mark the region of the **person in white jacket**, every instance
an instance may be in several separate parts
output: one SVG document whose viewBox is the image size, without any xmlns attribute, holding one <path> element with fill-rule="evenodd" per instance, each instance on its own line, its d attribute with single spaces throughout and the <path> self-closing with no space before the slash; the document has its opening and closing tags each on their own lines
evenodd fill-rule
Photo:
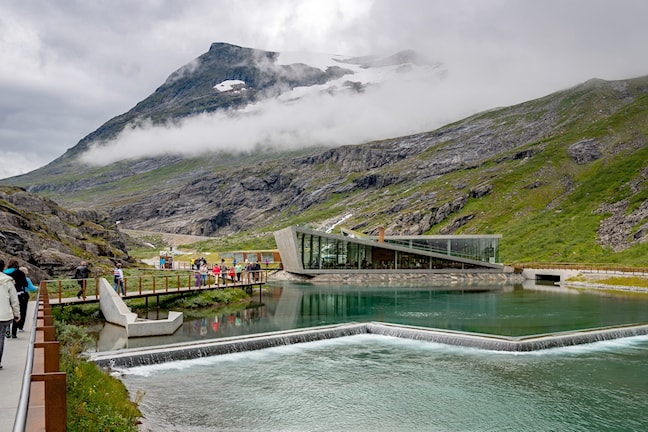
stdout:
<svg viewBox="0 0 648 432">
<path fill-rule="evenodd" d="M 14 282 L 13 278 L 1 272 L 5 266 L 4 260 L 0 259 L 0 369 L 2 369 L 2 364 L 1 364 L 5 340 L 5 334 L 12 322 L 12 321 L 20 319 L 20 312 L 18 299 L 16 290 L 14 286 Z"/>
</svg>

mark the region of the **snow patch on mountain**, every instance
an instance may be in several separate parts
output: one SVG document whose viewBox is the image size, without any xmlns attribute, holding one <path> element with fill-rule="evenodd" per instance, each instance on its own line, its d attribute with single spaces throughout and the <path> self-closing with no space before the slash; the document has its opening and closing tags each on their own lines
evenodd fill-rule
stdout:
<svg viewBox="0 0 648 432">
<path fill-rule="evenodd" d="M 220 92 L 237 91 L 241 91 L 245 90 L 245 82 L 240 80 L 226 80 L 212 87 Z"/>
<path fill-rule="evenodd" d="M 233 46 L 224 46 L 218 54 L 213 46 L 201 61 L 218 71 L 210 75 L 204 67 L 196 68 L 195 62 L 174 75 L 192 80 L 191 71 L 214 77 L 207 87 L 210 91 L 243 96 L 241 104 L 228 109 L 199 112 L 166 123 L 155 122 L 149 118 L 140 118 L 106 140 L 90 142 L 87 151 L 78 156 L 82 163 L 94 165 L 108 164 L 124 159 L 149 158 L 164 154 L 192 157 L 222 150 L 244 152 L 270 148 L 292 149 L 313 146 L 332 147 L 359 143 L 431 130 L 454 119 L 447 99 L 457 100 L 456 93 L 441 83 L 445 70 L 441 63 L 430 62 L 412 51 L 403 51 L 387 57 L 372 56 L 356 57 L 300 52 L 266 53 Z M 253 83 L 242 76 L 267 76 L 269 80 Z M 165 96 L 173 109 L 178 92 L 174 91 Z M 203 92 L 192 96 L 196 100 L 211 97 Z M 178 142 L 191 142 L 191 146 L 178 146 Z M 244 71 L 238 69 L 241 61 L 247 65 Z M 313 73 L 312 68 L 319 68 L 324 74 Z M 193 83 L 193 89 L 199 88 L 198 83 Z"/>
</svg>

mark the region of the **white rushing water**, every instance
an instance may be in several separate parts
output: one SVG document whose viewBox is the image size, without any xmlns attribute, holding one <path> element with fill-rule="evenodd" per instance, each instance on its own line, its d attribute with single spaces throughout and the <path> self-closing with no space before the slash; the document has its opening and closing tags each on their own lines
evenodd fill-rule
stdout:
<svg viewBox="0 0 648 432">
<path fill-rule="evenodd" d="M 526 353 L 504 353 L 373 335 L 360 335 L 341 338 L 122 370 L 122 379 L 131 393 L 146 391 L 141 407 L 153 431 L 324 431 L 339 430 L 362 431 L 472 431 L 605 430 L 610 431 L 645 430 L 648 426 L 643 413 L 648 394 L 648 336 L 643 336 Z"/>
</svg>

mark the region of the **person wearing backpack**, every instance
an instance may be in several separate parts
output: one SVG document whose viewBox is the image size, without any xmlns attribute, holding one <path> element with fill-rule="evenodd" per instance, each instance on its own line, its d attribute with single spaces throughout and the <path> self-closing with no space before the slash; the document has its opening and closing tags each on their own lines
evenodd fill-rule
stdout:
<svg viewBox="0 0 648 432">
<path fill-rule="evenodd" d="M 5 337 L 5 333 L 9 328 L 12 322 L 20 319 L 20 307 L 16 291 L 14 285 L 13 278 L 3 273 L 2 272 L 5 266 L 4 260 L 0 259 L 0 369 L 2 369 L 2 365 L 1 363 L 4 349 Z"/>
<path fill-rule="evenodd" d="M 85 297 L 84 293 L 87 281 L 85 281 L 89 278 L 90 272 L 86 261 L 82 261 L 80 265 L 75 269 L 74 277 L 77 281 L 79 286 L 79 290 L 77 294 L 77 298 Z"/>
<path fill-rule="evenodd" d="M 19 262 L 15 259 L 10 259 L 7 267 L 4 271 L 4 274 L 10 276 L 13 280 L 19 303 L 19 313 L 20 317 L 19 320 L 12 321 L 10 337 L 16 339 L 18 330 L 22 331 L 25 323 L 27 308 L 29 300 L 28 285 L 27 278 L 24 272 L 19 269 Z"/>
</svg>

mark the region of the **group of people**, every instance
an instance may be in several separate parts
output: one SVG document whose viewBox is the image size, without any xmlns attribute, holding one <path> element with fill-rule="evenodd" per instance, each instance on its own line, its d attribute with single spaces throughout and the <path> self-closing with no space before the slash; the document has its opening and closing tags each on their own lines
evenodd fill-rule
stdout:
<svg viewBox="0 0 648 432">
<path fill-rule="evenodd" d="M 24 327 L 29 299 L 29 293 L 37 290 L 27 275 L 28 271 L 26 267 L 21 267 L 16 259 L 9 260 L 6 269 L 4 260 L 0 259 L 0 369 L 2 369 L 1 361 L 4 349 L 5 338 L 17 339 L 17 333 L 24 331 Z"/>
<path fill-rule="evenodd" d="M 0 258 L 0 369 L 2 369 L 1 361 L 6 337 L 12 339 L 18 338 L 18 332 L 23 332 L 29 299 L 29 293 L 37 290 L 27 275 L 28 271 L 26 267 L 21 267 L 16 259 L 10 259 L 5 270 L 5 261 Z M 222 258 L 220 265 L 215 263 L 210 273 L 217 279 L 221 278 L 224 284 L 229 280 L 234 283 L 241 283 L 244 273 L 251 274 L 251 281 L 258 282 L 259 280 L 261 267 L 259 263 L 245 260 L 245 263 L 237 262 L 235 258 L 232 266 L 228 267 Z M 80 265 L 76 268 L 73 277 L 77 280 L 79 287 L 77 298 L 85 297 L 86 284 L 90 274 L 87 262 L 83 260 Z M 192 265 L 196 274 L 196 286 L 207 285 L 207 279 L 210 272 L 207 266 L 207 262 L 203 257 L 193 260 Z M 113 272 L 114 290 L 126 296 L 123 271 L 121 263 L 117 263 Z"/>
<path fill-rule="evenodd" d="M 247 260 L 243 264 L 234 259 L 232 265 L 228 267 L 222 258 L 220 264 L 214 264 L 211 270 L 211 273 L 216 280 L 222 280 L 222 284 L 226 284 L 228 280 L 233 283 L 241 283 L 246 273 L 251 275 L 252 281 L 258 282 L 261 265 L 257 262 L 252 263 Z M 207 285 L 207 279 L 210 272 L 206 260 L 202 257 L 192 261 L 192 267 L 194 270 L 196 287 Z"/>
</svg>

